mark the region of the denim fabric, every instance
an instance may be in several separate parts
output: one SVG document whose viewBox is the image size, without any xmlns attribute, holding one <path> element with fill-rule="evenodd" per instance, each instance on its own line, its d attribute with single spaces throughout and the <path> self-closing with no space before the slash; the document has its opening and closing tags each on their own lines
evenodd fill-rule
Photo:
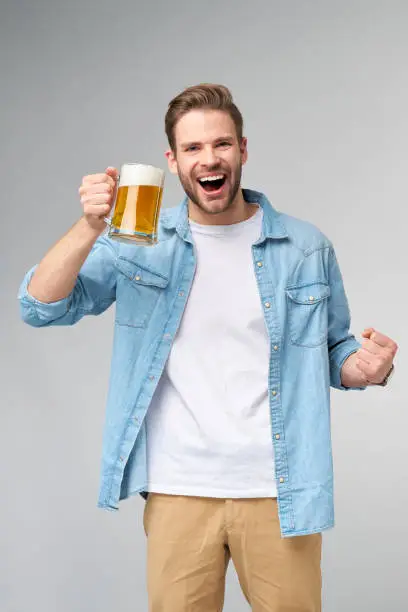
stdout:
<svg viewBox="0 0 408 612">
<path fill-rule="evenodd" d="M 313 224 L 276 211 L 262 193 L 244 189 L 245 201 L 259 204 L 263 209 L 262 236 L 252 245 L 253 265 L 270 340 L 269 391 L 281 531 L 283 537 L 319 532 L 334 525 L 332 454 L 330 428 L 330 386 L 342 390 L 341 369 L 346 358 L 362 346 L 350 332 L 350 314 L 341 274 L 332 242 Z M 118 510 L 119 501 L 137 493 L 145 496 L 146 480 L 146 436 L 144 419 L 179 326 L 194 277 L 196 260 L 188 219 L 188 207 L 186 198 L 179 206 L 162 210 L 159 225 L 159 243 L 151 248 L 113 242 L 104 235 L 98 239 L 82 268 L 73 291 L 67 298 L 49 304 L 40 302 L 28 294 L 27 288 L 35 267 L 27 273 L 20 288 L 19 296 L 22 319 L 32 326 L 73 325 L 85 315 L 98 315 L 116 301 L 115 329 L 102 455 L 99 507 Z M 231 295 L 230 309 L 234 308 L 234 296 Z M 216 348 L 217 338 L 209 338 Z"/>
</svg>

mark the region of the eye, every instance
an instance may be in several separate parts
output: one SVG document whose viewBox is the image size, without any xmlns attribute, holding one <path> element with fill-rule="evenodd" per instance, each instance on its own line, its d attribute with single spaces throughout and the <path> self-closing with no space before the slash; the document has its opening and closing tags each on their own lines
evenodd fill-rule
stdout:
<svg viewBox="0 0 408 612">
<path fill-rule="evenodd" d="M 185 150 L 188 152 L 193 152 L 198 150 L 198 145 L 192 145 L 188 147 Z"/>
<path fill-rule="evenodd" d="M 218 149 L 219 148 L 225 148 L 231 146 L 231 143 L 227 141 L 222 141 L 217 144 Z"/>
</svg>

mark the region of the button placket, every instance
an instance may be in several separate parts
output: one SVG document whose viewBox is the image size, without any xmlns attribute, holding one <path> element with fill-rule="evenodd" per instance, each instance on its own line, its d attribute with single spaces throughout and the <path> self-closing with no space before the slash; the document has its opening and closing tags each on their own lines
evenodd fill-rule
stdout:
<svg viewBox="0 0 408 612">
<path fill-rule="evenodd" d="M 254 249 L 254 262 L 259 291 L 261 298 L 261 303 L 265 317 L 266 324 L 272 336 L 272 340 L 270 346 L 270 368 L 269 372 L 270 380 L 270 405 L 272 424 L 272 441 L 276 446 L 277 473 L 274 475 L 279 488 L 287 486 L 288 481 L 287 474 L 288 470 L 287 461 L 287 451 L 282 433 L 283 421 L 280 388 L 281 377 L 280 350 L 280 340 L 278 314 L 275 310 L 274 305 L 275 296 L 271 287 L 270 280 L 264 272 L 264 249 Z"/>
</svg>

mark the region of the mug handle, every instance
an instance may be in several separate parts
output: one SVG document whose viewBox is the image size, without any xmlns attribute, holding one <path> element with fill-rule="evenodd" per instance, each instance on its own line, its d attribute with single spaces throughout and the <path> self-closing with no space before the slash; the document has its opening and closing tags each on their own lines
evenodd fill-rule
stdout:
<svg viewBox="0 0 408 612">
<path fill-rule="evenodd" d="M 115 192 L 114 197 L 114 201 L 111 208 L 111 216 L 109 217 L 104 217 L 105 222 L 109 228 L 112 226 L 112 218 L 116 204 L 118 189 L 119 182 L 120 178 L 120 175 L 118 175 L 116 182 Z"/>
</svg>

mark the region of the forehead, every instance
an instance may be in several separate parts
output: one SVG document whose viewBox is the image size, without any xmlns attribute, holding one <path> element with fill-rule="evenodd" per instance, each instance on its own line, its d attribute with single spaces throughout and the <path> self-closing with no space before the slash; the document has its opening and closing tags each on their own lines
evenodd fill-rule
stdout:
<svg viewBox="0 0 408 612">
<path fill-rule="evenodd" d="M 232 136 L 236 136 L 235 124 L 229 114 L 223 111 L 206 109 L 196 109 L 188 112 L 180 118 L 175 127 L 175 135 L 177 143 L 192 142 L 210 142 L 220 137 Z"/>
</svg>

